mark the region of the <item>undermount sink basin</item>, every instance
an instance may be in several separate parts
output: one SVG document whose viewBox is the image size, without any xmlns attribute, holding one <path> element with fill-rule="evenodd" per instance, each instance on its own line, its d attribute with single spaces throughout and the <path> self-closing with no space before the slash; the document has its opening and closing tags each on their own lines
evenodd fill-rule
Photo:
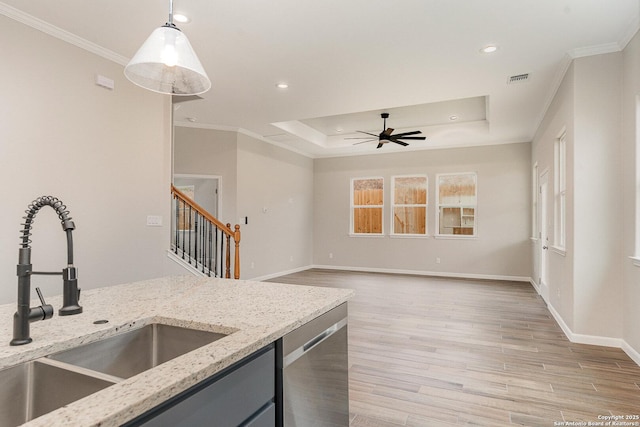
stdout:
<svg viewBox="0 0 640 427">
<path fill-rule="evenodd" d="M 156 323 L 122 333 L 118 335 L 0 370 L 0 427 L 14 427 L 62 407 L 119 382 L 203 346 L 223 338 L 226 334 L 185 328 Z"/>
<path fill-rule="evenodd" d="M 48 356 L 48 358 L 121 378 L 128 378 L 159 365 L 181 355 L 218 340 L 226 336 L 225 334 L 179 327 L 156 323 L 96 342 L 91 343 Z"/>
<path fill-rule="evenodd" d="M 5 427 L 19 425 L 108 387 L 114 383 L 107 380 L 82 374 L 71 369 L 67 369 L 52 365 L 44 361 L 36 360 L 0 370 L 0 426 Z"/>
</svg>

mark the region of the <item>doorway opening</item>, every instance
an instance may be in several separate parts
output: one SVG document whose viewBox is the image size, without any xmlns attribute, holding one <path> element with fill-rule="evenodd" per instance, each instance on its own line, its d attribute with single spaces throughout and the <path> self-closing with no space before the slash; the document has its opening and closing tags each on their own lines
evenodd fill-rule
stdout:
<svg viewBox="0 0 640 427">
<path fill-rule="evenodd" d="M 202 175 L 180 174 L 175 174 L 173 182 L 175 187 L 188 196 L 212 215 L 217 218 L 220 211 L 221 202 L 220 198 L 221 190 L 221 177 L 213 175 Z"/>
</svg>

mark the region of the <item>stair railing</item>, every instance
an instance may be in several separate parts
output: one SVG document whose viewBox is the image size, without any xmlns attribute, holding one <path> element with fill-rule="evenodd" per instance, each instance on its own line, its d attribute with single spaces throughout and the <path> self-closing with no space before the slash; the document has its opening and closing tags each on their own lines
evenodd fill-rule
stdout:
<svg viewBox="0 0 640 427">
<path fill-rule="evenodd" d="M 172 185 L 171 190 L 174 210 L 172 251 L 185 262 L 210 277 L 220 277 L 231 278 L 231 237 L 234 241 L 234 258 L 233 263 L 234 279 L 240 279 L 240 226 L 236 224 L 233 231 L 229 222 L 225 225 L 213 216 L 189 197 Z"/>
</svg>

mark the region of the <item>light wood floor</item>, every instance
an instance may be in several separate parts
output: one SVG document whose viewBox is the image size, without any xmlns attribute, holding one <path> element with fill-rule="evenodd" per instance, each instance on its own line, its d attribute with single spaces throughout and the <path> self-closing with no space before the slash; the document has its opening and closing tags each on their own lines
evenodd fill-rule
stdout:
<svg viewBox="0 0 640 427">
<path fill-rule="evenodd" d="M 290 283 L 355 289 L 357 294 L 349 303 L 350 406 L 352 427 L 477 425 L 482 426 L 553 426 L 563 422 L 598 422 L 598 416 L 624 415 L 640 415 L 640 368 L 620 349 L 570 343 L 532 286 L 528 283 L 448 279 L 428 277 L 320 270 L 309 270 L 276 278 L 273 282 Z"/>
</svg>

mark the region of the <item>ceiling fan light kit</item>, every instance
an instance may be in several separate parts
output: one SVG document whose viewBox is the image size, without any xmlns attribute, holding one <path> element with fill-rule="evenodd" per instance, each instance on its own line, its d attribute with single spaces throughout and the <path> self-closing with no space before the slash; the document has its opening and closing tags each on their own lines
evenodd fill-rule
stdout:
<svg viewBox="0 0 640 427">
<path fill-rule="evenodd" d="M 173 0 L 170 0 L 169 22 L 154 30 L 127 65 L 124 71 L 125 76 L 136 85 L 158 93 L 174 95 L 196 95 L 208 91 L 211 87 L 211 83 L 204 69 L 187 38 L 181 30 L 173 24 Z"/>
<path fill-rule="evenodd" d="M 424 140 L 427 138 L 423 136 L 410 136 L 423 133 L 420 130 L 405 132 L 393 135 L 394 128 L 386 128 L 386 119 L 389 118 L 389 113 L 381 113 L 381 117 L 383 120 L 383 131 L 378 135 L 362 131 L 356 131 L 375 137 L 374 139 L 364 137 L 352 138 L 345 138 L 348 139 L 367 139 L 353 144 L 354 145 L 375 141 L 378 141 L 377 149 L 381 148 L 385 143 L 392 142 L 403 146 L 407 146 L 410 144 L 401 140 Z"/>
</svg>

